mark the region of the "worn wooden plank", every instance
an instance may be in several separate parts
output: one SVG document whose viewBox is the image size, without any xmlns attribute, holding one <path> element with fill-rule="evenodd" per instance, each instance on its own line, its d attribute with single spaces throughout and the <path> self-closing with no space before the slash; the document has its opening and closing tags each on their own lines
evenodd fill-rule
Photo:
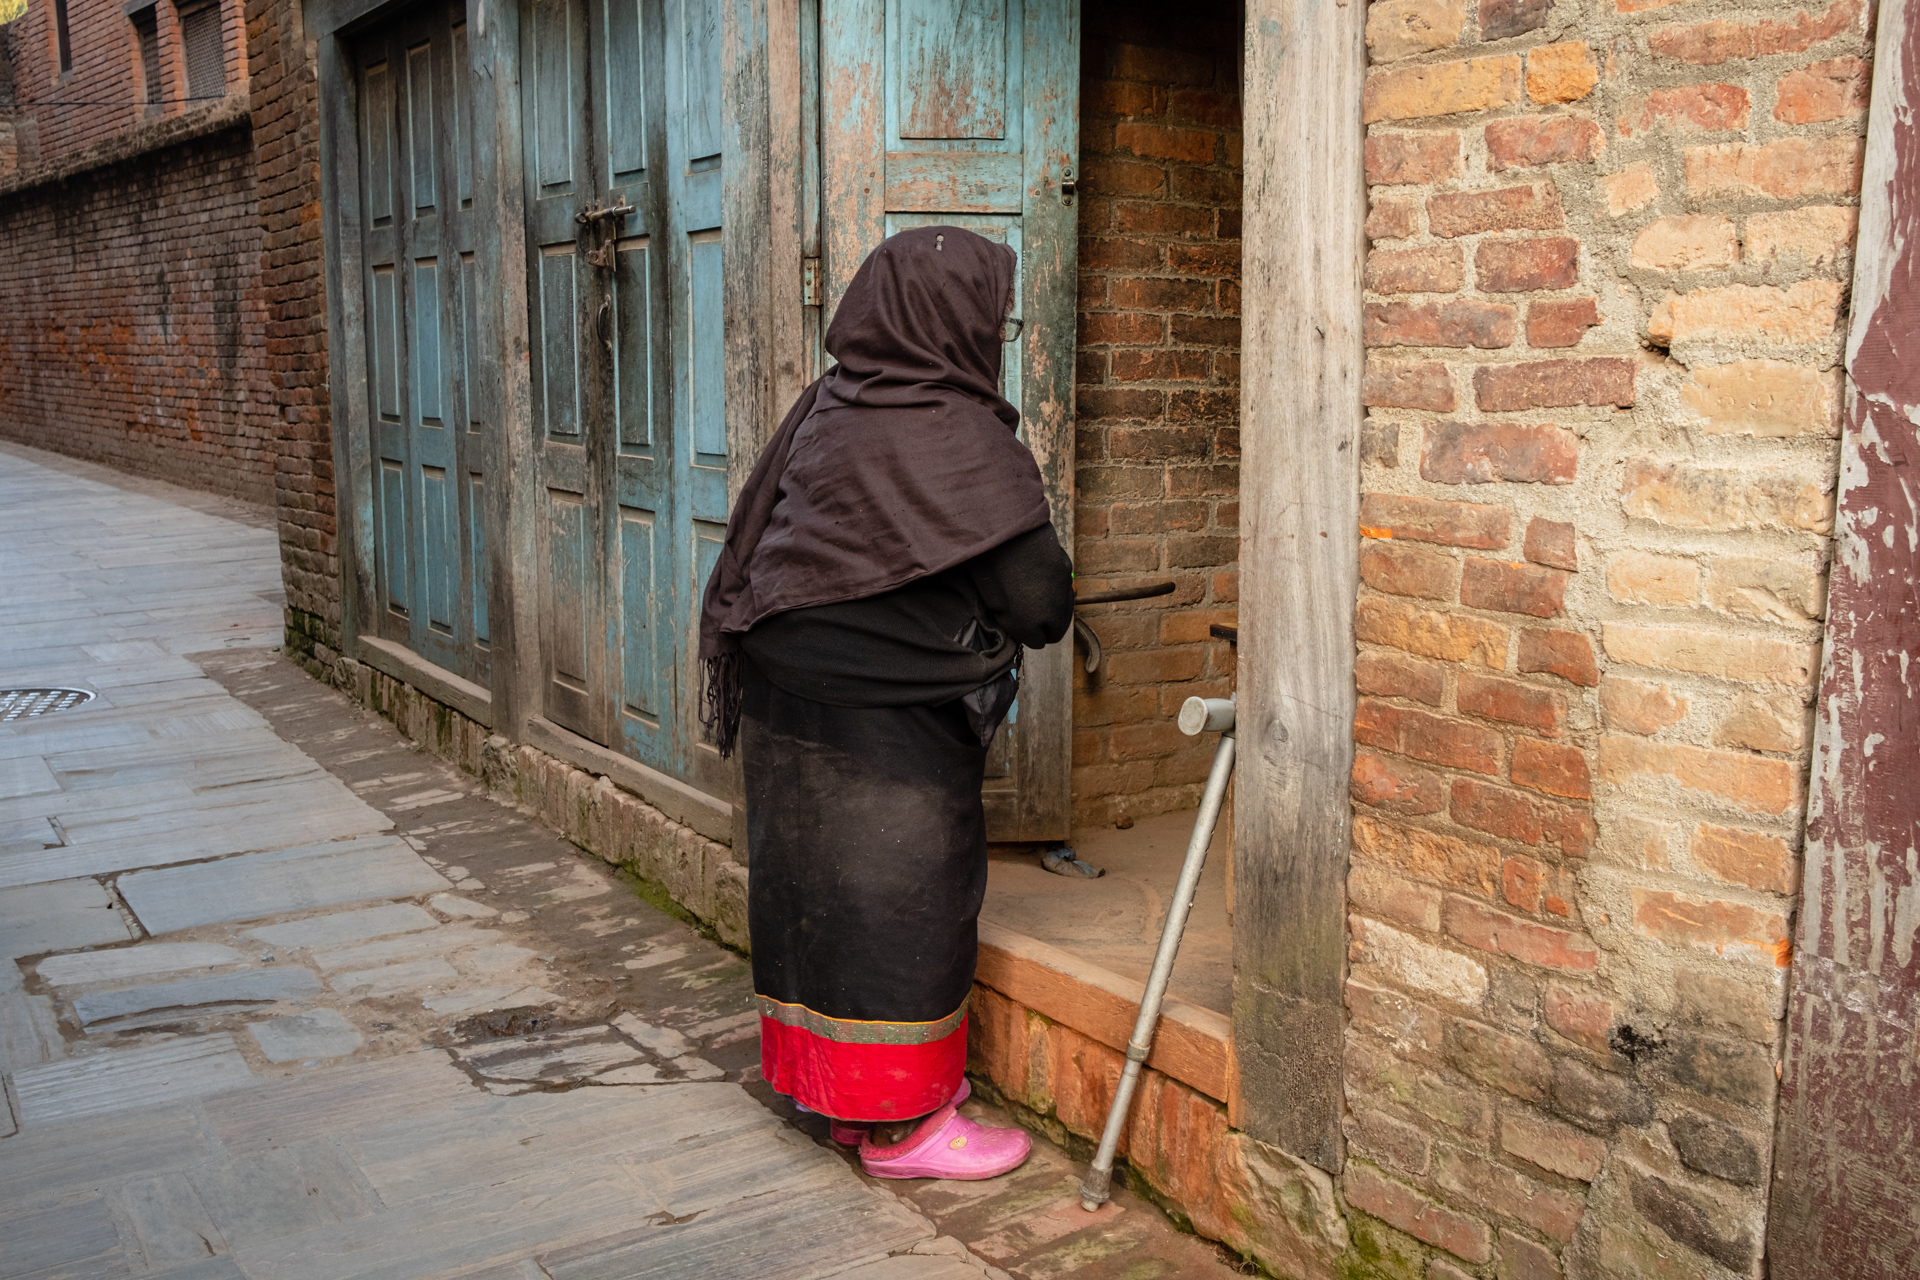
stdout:
<svg viewBox="0 0 1920 1280">
<path fill-rule="evenodd" d="M 1910 1274 L 1920 1253 L 1920 1218 L 1913 1209 L 1913 1189 L 1920 1180 L 1920 1103 L 1911 1078 L 1916 1029 L 1920 1022 L 1920 957 L 1915 956 L 1913 911 L 1920 884 L 1911 853 L 1920 813 L 1912 763 L 1920 753 L 1920 700 L 1909 674 L 1910 657 L 1920 646 L 1920 563 L 1913 551 L 1920 524 L 1911 477 L 1920 460 L 1920 437 L 1911 406 L 1920 401 L 1920 286 L 1913 269 L 1920 232 L 1920 148 L 1911 121 L 1920 101 L 1920 6 L 1910 0 L 1880 5 L 1846 360 L 1847 388 L 1823 662 L 1808 803 L 1803 890 L 1794 954 L 1766 1243 L 1772 1274 L 1786 1280 Z"/>
<path fill-rule="evenodd" d="M 1364 5 L 1305 6 L 1254 0 L 1247 7 L 1246 82 L 1260 90 L 1247 96 L 1241 493 L 1240 732 L 1235 838 L 1235 1040 L 1240 1074 L 1235 1125 L 1314 1164 L 1337 1172 L 1343 1160 L 1340 1124 L 1344 889 L 1350 828 L 1354 642 L 1351 621 L 1356 582 L 1364 196 L 1362 98 Z"/>
<path fill-rule="evenodd" d="M 1027 936 L 982 920 L 976 981 L 1117 1051 L 1124 1051 L 1144 993 L 1144 983 L 1116 974 Z M 1218 1101 L 1231 1098 L 1233 1077 L 1232 1024 L 1226 1016 L 1171 998 L 1166 1000 L 1148 1065 Z"/>
</svg>

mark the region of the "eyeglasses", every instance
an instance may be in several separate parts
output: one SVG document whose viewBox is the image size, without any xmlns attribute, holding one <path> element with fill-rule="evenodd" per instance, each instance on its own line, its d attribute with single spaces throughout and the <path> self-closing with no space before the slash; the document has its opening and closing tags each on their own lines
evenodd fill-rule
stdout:
<svg viewBox="0 0 1920 1280">
<path fill-rule="evenodd" d="M 1024 322 L 1022 318 L 1016 317 L 1006 317 L 1000 324 L 1000 338 L 1003 343 L 1011 343 L 1018 340 L 1023 330 Z"/>
</svg>

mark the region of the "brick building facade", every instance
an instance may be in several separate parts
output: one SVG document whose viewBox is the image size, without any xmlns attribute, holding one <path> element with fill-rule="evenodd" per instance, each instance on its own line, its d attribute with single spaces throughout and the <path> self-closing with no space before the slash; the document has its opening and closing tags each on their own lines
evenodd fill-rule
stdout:
<svg viewBox="0 0 1920 1280">
<path fill-rule="evenodd" d="M 1358 596 L 1298 602 L 1352 617 L 1351 843 L 1326 855 L 1347 869 L 1337 1158 L 1301 1160 L 1241 1128 L 1240 1103 L 1154 1070 L 1130 1138 L 1137 1173 L 1197 1225 L 1287 1274 L 1536 1279 L 1764 1274 L 1768 1190 L 1838 461 L 1843 349 L 1865 120 L 1871 10 L 1860 0 L 1746 10 L 1718 0 L 1377 0 L 1366 13 L 1365 256 L 1351 288 L 1367 355 L 1356 405 Z M 1077 564 L 1101 585 L 1175 580 L 1172 599 L 1088 612 L 1108 648 L 1101 674 L 1075 677 L 1075 818 L 1101 824 L 1190 805 L 1212 750 L 1174 734 L 1169 717 L 1184 696 L 1228 689 L 1235 655 L 1207 626 L 1235 620 L 1241 564 L 1240 420 L 1243 147 L 1240 6 L 1085 6 L 1080 137 Z M 206 283 L 204 317 L 168 341 L 212 343 L 192 390 L 243 389 L 244 412 L 212 432 L 110 408 L 77 437 L 44 426 L 78 381 L 19 398 L 84 348 L 129 371 L 158 338 L 95 332 L 79 312 L 47 312 L 4 350 L 32 353 L 32 376 L 0 368 L 0 432 L 214 487 L 232 473 L 280 512 L 292 650 L 480 770 L 485 730 L 342 658 L 314 50 L 292 3 L 248 0 L 245 31 L 251 110 L 242 126 L 181 144 L 150 196 L 155 208 L 252 209 L 227 222 L 237 309 Z M 1119 1052 L 997 992 L 982 993 L 975 1068 L 1039 1122 L 1093 1137 Z M 0 291 L 34 271 L 21 245 L 134 236 L 131 172 L 100 169 L 0 207 Z M 489 780 L 593 847 L 597 815 L 640 803 L 526 748 Z M 710 919 L 726 914 L 727 855 L 677 827 L 679 898 Z M 149 258 L 213 263 L 191 228 Z M 145 385 L 126 403 L 174 404 Z"/>
</svg>

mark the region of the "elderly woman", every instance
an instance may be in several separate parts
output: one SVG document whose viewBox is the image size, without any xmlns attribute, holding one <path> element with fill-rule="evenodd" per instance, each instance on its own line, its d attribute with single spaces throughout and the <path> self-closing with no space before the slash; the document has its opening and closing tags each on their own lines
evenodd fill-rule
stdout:
<svg viewBox="0 0 1920 1280">
<path fill-rule="evenodd" d="M 1031 1147 L 1024 1131 L 983 1127 L 955 1110 L 965 1096 L 966 1016 L 987 867 L 981 789 L 987 746 L 1015 697 L 1020 651 L 1058 641 L 1072 624 L 1072 566 L 1053 533 L 1037 465 L 1015 434 L 1019 412 L 998 393 L 1004 340 L 1011 338 L 1016 259 L 1010 248 L 952 226 L 905 230 L 882 243 L 855 274 L 825 339 L 836 365 L 802 394 L 757 464 L 740 497 L 704 600 L 700 651 L 707 671 L 704 722 L 723 753 L 743 751 L 750 865 L 749 918 L 765 1078 L 803 1106 L 831 1117 L 834 1139 L 859 1146 L 864 1168 L 878 1177 L 990 1178 L 1019 1166 Z"/>
</svg>

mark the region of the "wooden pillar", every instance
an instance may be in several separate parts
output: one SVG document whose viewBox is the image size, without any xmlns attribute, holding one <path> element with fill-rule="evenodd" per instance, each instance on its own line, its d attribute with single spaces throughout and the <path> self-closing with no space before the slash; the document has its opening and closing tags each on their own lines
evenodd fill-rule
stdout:
<svg viewBox="0 0 1920 1280">
<path fill-rule="evenodd" d="M 1356 0 L 1312 4 L 1289 0 L 1248 0 L 1246 57 L 1239 691 L 1240 756 L 1235 804 L 1234 1031 L 1239 1083 L 1232 1110 L 1237 1128 L 1336 1173 L 1343 1159 L 1340 1119 L 1346 876 L 1351 813 L 1348 793 L 1355 695 L 1353 613 L 1357 589 L 1358 448 L 1363 360 L 1361 298 L 1365 205 L 1361 109 L 1365 6 Z"/>
</svg>

